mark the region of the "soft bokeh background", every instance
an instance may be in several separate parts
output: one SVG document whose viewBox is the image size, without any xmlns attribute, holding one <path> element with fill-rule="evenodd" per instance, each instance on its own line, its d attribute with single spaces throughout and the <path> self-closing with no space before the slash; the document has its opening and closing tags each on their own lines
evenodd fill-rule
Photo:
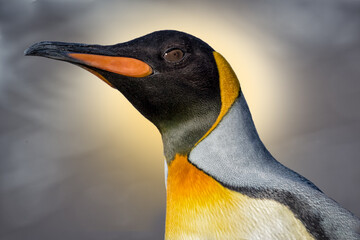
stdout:
<svg viewBox="0 0 360 240">
<path fill-rule="evenodd" d="M 105 44 L 112 44 L 130 40 L 159 29 L 175 29 L 185 31 L 201 38 L 225 56 L 232 65 L 239 78 L 260 135 L 268 148 L 278 160 L 311 180 L 331 197 L 359 216 L 360 187 L 360 1 L 345 1 L 281 0 L 255 1 L 251 0 L 233 1 L 60 1 L 0 0 L 0 240 L 45 239 L 60 240 L 159 239 L 163 238 L 165 214 L 165 192 L 161 138 L 157 130 L 132 107 L 122 95 L 89 73 L 72 65 L 43 58 L 23 57 L 23 50 L 36 41 L 50 40 Z"/>
</svg>

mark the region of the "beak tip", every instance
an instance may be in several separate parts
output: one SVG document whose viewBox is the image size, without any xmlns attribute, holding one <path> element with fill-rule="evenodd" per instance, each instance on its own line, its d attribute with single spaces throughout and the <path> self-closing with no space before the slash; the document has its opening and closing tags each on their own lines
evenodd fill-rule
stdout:
<svg viewBox="0 0 360 240">
<path fill-rule="evenodd" d="M 31 56 L 32 54 L 32 50 L 30 46 L 29 49 L 28 47 L 25 51 L 24 49 L 24 56 Z"/>
<path fill-rule="evenodd" d="M 64 54 L 59 47 L 59 45 L 61 46 L 58 42 L 42 41 L 43 42 L 39 42 L 32 45 L 24 51 L 24 56 L 39 56 L 57 59 L 61 60 L 62 59 Z"/>
<path fill-rule="evenodd" d="M 24 52 L 24 55 L 27 56 L 33 56 L 38 55 L 35 53 L 38 53 L 40 49 L 41 51 L 42 46 L 44 46 L 44 42 L 40 42 L 36 43 L 27 48 Z"/>
</svg>

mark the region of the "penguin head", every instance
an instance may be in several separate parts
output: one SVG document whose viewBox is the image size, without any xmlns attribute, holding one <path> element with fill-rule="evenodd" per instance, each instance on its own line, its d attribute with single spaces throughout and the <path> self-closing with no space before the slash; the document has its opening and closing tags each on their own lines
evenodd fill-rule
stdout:
<svg viewBox="0 0 360 240">
<path fill-rule="evenodd" d="M 40 56 L 68 62 L 79 66 L 93 73 L 109 85 L 119 90 L 132 104 L 136 109 L 156 126 L 162 135 L 165 148 L 165 156 L 170 159 L 176 153 L 186 153 L 212 126 L 219 114 L 221 107 L 221 102 L 218 67 L 214 57 L 214 50 L 207 44 L 194 36 L 178 31 L 165 30 L 152 33 L 128 42 L 105 46 L 74 43 L 54 42 L 41 42 L 33 45 L 25 51 L 25 55 Z"/>
</svg>

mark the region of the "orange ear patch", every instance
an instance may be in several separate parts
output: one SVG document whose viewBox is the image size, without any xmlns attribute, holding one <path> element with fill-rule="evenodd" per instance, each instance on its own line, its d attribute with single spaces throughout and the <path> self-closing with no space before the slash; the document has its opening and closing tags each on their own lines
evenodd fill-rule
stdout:
<svg viewBox="0 0 360 240">
<path fill-rule="evenodd" d="M 132 77 L 144 77 L 149 75 L 152 73 L 152 69 L 149 65 L 144 62 L 134 58 L 124 57 L 107 56 L 90 54 L 74 53 L 70 53 L 69 56 L 73 58 L 81 61 L 87 65 L 104 70 L 122 75 Z"/>
<path fill-rule="evenodd" d="M 219 73 L 220 96 L 221 98 L 221 109 L 218 118 L 212 126 L 208 131 L 195 145 L 195 146 L 199 143 L 211 133 L 219 123 L 229 110 L 232 105 L 240 94 L 240 85 L 235 73 L 230 65 L 222 55 L 214 51 L 213 53 Z"/>
</svg>

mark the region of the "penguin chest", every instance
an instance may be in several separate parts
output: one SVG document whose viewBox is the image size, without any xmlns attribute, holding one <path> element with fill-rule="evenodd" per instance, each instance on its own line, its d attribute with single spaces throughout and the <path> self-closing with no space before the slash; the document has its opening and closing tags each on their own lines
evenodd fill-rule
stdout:
<svg viewBox="0 0 360 240">
<path fill-rule="evenodd" d="M 168 168 L 167 189 L 167 206 L 165 239 L 171 240 L 176 239 L 313 239 L 304 226 L 294 215 L 289 208 L 273 200 L 261 199 L 253 199 L 240 193 L 227 189 L 211 177 L 188 162 L 186 156 L 177 155 Z"/>
</svg>

